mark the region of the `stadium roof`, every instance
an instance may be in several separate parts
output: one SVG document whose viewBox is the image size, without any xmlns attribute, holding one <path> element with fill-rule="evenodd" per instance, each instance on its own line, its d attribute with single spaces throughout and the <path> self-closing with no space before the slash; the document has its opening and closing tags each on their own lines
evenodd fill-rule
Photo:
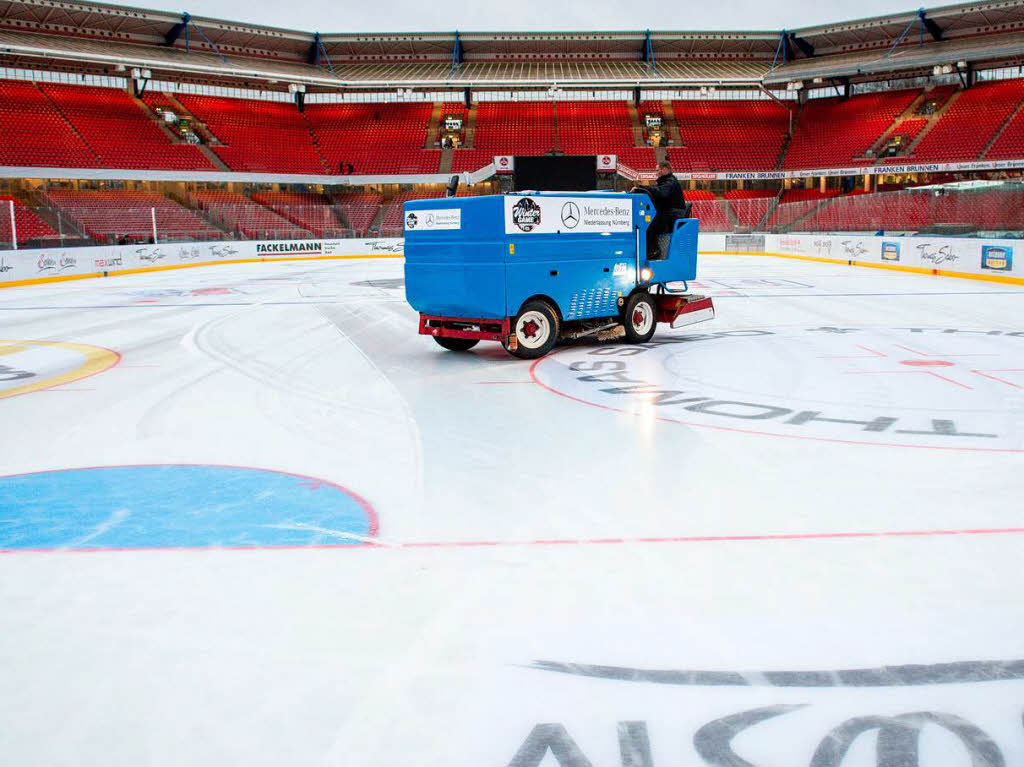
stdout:
<svg viewBox="0 0 1024 767">
<path fill-rule="evenodd" d="M 365 89 L 403 87 L 543 87 L 555 84 L 568 87 L 688 85 L 772 85 L 818 77 L 867 77 L 930 70 L 932 66 L 960 61 L 988 65 L 1024 58 L 1024 0 L 969 3 L 812 27 L 765 31 L 545 32 L 313 33 L 97 3 L 56 0 L 0 0 L 0 64 L 110 74 L 132 68 L 149 69 L 157 79 L 184 80 L 265 88 L 288 83 L 302 84 L 311 90 Z"/>
</svg>

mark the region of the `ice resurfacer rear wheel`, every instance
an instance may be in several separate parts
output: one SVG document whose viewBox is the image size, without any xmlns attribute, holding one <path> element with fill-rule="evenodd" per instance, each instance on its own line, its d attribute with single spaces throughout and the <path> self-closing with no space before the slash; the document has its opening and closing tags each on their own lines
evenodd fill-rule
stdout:
<svg viewBox="0 0 1024 767">
<path fill-rule="evenodd" d="M 525 303 L 513 322 L 512 329 L 517 341 L 514 351 L 505 341 L 503 345 L 508 352 L 521 359 L 536 359 L 548 353 L 555 344 L 559 336 L 560 326 L 556 313 L 546 301 L 532 300 Z"/>
<path fill-rule="evenodd" d="M 472 348 L 478 344 L 478 339 L 472 339 L 438 336 L 433 336 L 434 340 L 442 347 L 448 350 L 455 351 L 466 351 Z"/>
</svg>

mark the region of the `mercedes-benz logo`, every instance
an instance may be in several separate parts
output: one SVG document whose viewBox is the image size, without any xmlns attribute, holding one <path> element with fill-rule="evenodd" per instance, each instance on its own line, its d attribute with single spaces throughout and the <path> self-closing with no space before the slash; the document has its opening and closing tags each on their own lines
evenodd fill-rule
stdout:
<svg viewBox="0 0 1024 767">
<path fill-rule="evenodd" d="M 579 223 L 580 212 L 577 204 L 571 201 L 566 203 L 562 206 L 561 213 L 561 220 L 564 226 L 569 229 L 575 228 Z"/>
<path fill-rule="evenodd" d="M 426 225 L 428 228 L 433 227 L 434 223 L 434 217 L 432 213 L 428 213 L 426 217 Z"/>
</svg>

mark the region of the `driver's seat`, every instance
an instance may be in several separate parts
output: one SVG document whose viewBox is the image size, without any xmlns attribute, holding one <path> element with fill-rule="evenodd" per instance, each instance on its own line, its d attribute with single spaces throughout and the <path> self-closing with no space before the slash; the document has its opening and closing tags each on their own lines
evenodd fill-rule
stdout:
<svg viewBox="0 0 1024 767">
<path fill-rule="evenodd" d="M 675 229 L 675 225 L 677 221 L 691 218 L 692 210 L 692 203 L 686 202 L 681 209 L 674 209 L 678 212 L 673 223 L 671 232 L 659 235 L 657 239 L 658 249 L 658 255 L 653 254 L 649 255 L 649 260 L 666 260 L 669 256 L 670 245 Z"/>
</svg>

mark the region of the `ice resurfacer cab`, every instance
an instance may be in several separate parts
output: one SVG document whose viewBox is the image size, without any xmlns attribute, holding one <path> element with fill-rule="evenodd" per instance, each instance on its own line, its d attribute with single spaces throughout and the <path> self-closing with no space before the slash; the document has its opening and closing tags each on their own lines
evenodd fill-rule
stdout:
<svg viewBox="0 0 1024 767">
<path fill-rule="evenodd" d="M 592 335 L 602 340 L 621 337 L 631 344 L 649 341 L 659 321 L 675 327 L 714 318 L 712 299 L 687 293 L 686 281 L 696 277 L 698 221 L 693 218 L 676 220 L 671 234 L 662 236 L 657 259 L 646 254 L 646 233 L 655 211 L 647 194 L 601 193 L 528 193 L 409 201 L 404 206 L 406 300 L 420 313 L 419 333 L 432 336 L 446 350 L 468 350 L 480 340 L 498 341 L 514 356 L 529 359 L 545 355 L 558 340 Z"/>
</svg>

